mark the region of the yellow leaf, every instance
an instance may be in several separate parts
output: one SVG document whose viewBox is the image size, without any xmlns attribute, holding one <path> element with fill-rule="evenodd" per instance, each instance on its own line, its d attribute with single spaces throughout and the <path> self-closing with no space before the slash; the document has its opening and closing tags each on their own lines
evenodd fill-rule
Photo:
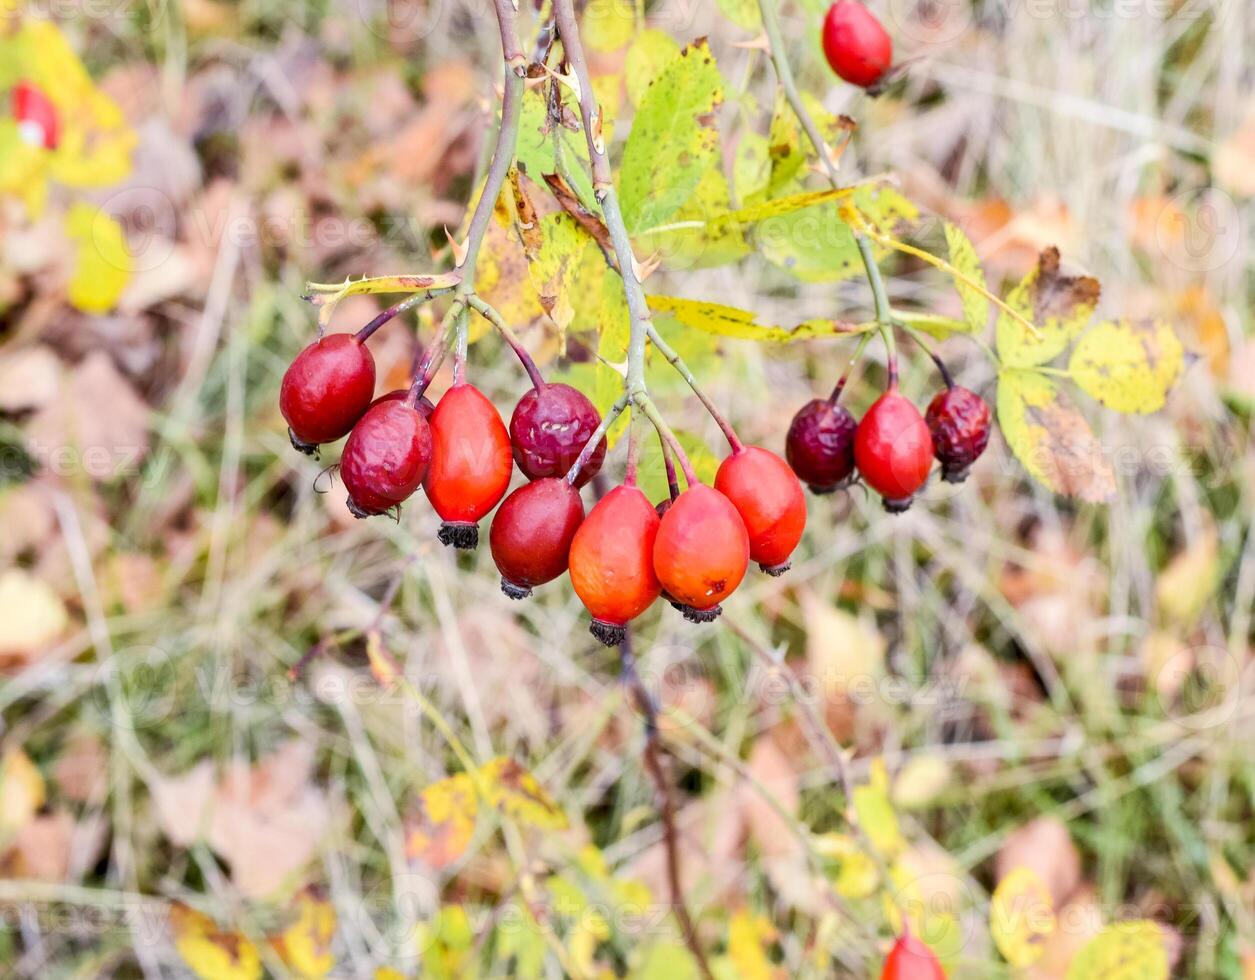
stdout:
<svg viewBox="0 0 1255 980">
<path fill-rule="evenodd" d="M 636 27 L 635 6 L 632 0 L 590 0 L 585 9 L 581 24 L 583 38 L 588 47 L 595 51 L 602 52 L 614 51 L 624 46 L 631 40 Z"/>
<path fill-rule="evenodd" d="M 833 320 L 815 319 L 807 321 L 791 329 L 757 324 L 757 313 L 712 302 L 654 295 L 648 297 L 649 307 L 655 312 L 672 316 L 683 325 L 719 336 L 769 342 L 789 342 L 823 336 L 840 336 L 858 332 L 855 325 Z"/>
<path fill-rule="evenodd" d="M 21 829 L 32 819 L 45 802 L 46 792 L 45 782 L 40 772 L 22 749 L 15 747 L 6 751 L 0 762 L 0 840 Z"/>
<path fill-rule="evenodd" d="M 973 332 L 971 326 L 967 321 L 936 314 L 913 311 L 895 311 L 896 317 L 909 325 L 939 339 L 944 339 L 956 333 L 964 334 Z"/>
<path fill-rule="evenodd" d="M 889 860 L 895 857 L 905 848 L 905 841 L 901 834 L 897 817 L 889 798 L 889 782 L 883 759 L 878 757 L 872 762 L 870 783 L 854 787 L 853 804 L 859 824 L 875 848 Z"/>
<path fill-rule="evenodd" d="M 485 764 L 480 770 L 489 803 L 507 816 L 525 825 L 541 829 L 564 829 L 568 824 L 566 816 L 532 774 L 508 757 L 498 757 Z"/>
<path fill-rule="evenodd" d="M 399 676 L 399 671 L 396 663 L 383 647 L 381 632 L 377 629 L 372 629 L 367 632 L 366 639 L 366 650 L 371 673 L 379 684 L 386 687 L 396 682 Z"/>
<path fill-rule="evenodd" d="M 1003 435 L 1015 455 L 1034 478 L 1057 493 L 1074 496 L 1090 502 L 1106 502 L 1115 495 L 1116 487 L 1114 470 L 1086 420 L 1065 398 L 1050 378 L 1031 370 L 1010 369 L 999 373 L 997 397 L 997 417 Z"/>
<path fill-rule="evenodd" d="M 735 969 L 735 975 L 744 980 L 774 980 L 779 974 L 764 951 L 764 945 L 776 939 L 776 931 L 768 919 L 762 916 L 756 916 L 743 909 L 733 914 L 729 923 L 728 955 Z"/>
<path fill-rule="evenodd" d="M 245 937 L 238 933 L 220 931 L 215 923 L 206 916 L 184 905 L 176 903 L 170 909 L 170 919 L 176 950 L 195 975 L 203 980 L 258 980 L 262 975 L 261 961 L 256 947 Z"/>
<path fill-rule="evenodd" d="M 77 244 L 74 272 L 68 290 L 68 298 L 76 308 L 89 313 L 104 313 L 113 307 L 130 278 L 132 265 L 123 230 L 118 222 L 109 215 L 84 202 L 76 202 L 66 215 L 66 231 Z"/>
<path fill-rule="evenodd" d="M 272 941 L 280 957 L 293 973 L 309 980 L 320 980 L 332 971 L 336 962 L 331 947 L 337 921 L 335 910 L 327 899 L 305 889 L 296 898 L 297 919 Z"/>
<path fill-rule="evenodd" d="M 391 967 L 378 967 L 373 974 L 373 980 L 406 980 L 405 974 Z"/>
<path fill-rule="evenodd" d="M 464 856 L 473 836 L 478 812 L 478 802 L 473 782 L 469 775 L 461 773 L 443 779 L 424 788 L 419 795 L 416 812 L 406 821 L 406 852 L 408 857 L 421 860 L 434 870 L 442 870 Z"/>
<path fill-rule="evenodd" d="M 1159 575 L 1155 589 L 1158 604 L 1168 620 L 1186 626 L 1191 625 L 1213 594 L 1220 571 L 1217 534 L 1215 528 L 1209 525 L 1183 550 L 1174 556 Z"/>
<path fill-rule="evenodd" d="M 1076 383 L 1089 395 L 1107 407 L 1119 412 L 1144 414 L 1160 410 L 1184 367 L 1184 353 L 1181 343 L 1170 325 L 1160 320 L 1120 321 L 1098 323 L 1080 338 L 1069 360 L 1069 370 Z"/>
<path fill-rule="evenodd" d="M 541 306 L 558 327 L 563 337 L 574 317 L 575 309 L 572 300 L 572 282 L 580 266 L 583 253 L 592 246 L 591 239 L 579 226 L 572 216 L 564 212 L 554 212 L 541 220 L 541 247 L 529 263 L 528 269 L 531 283 L 539 298 Z"/>
<path fill-rule="evenodd" d="M 850 899 L 866 898 L 873 895 L 879 883 L 879 874 L 876 862 L 862 848 L 854 838 L 843 834 L 829 833 L 815 839 L 816 852 L 837 862 L 839 868 L 833 885 L 840 896 Z"/>
<path fill-rule="evenodd" d="M 1003 311 L 998 318 L 996 332 L 998 354 L 1003 366 L 1020 368 L 1044 365 L 1060 354 L 1085 327 L 1098 302 L 1100 287 L 1097 280 L 1087 276 L 1072 276 L 1062 274 L 1060 254 L 1057 248 L 1051 247 L 1041 253 L 1038 264 L 1006 297 L 1006 303 L 1039 329 L 1035 337 L 1024 325 Z"/>
<path fill-rule="evenodd" d="M 947 221 L 943 226 L 949 252 L 949 260 L 951 265 L 969 279 L 983 288 L 987 283 L 975 248 L 966 234 L 957 226 Z M 987 297 L 967 282 L 957 278 L 953 281 L 961 300 L 965 321 L 973 332 L 982 332 L 987 325 L 990 305 Z"/>
<path fill-rule="evenodd" d="M 68 615 L 59 597 L 47 584 L 21 569 L 13 568 L 0 574 L 0 657 L 28 657 L 41 652 L 55 641 L 64 631 L 68 623 Z"/>
<path fill-rule="evenodd" d="M 928 806 L 948 787 L 952 773 L 951 766 L 943 757 L 935 755 L 914 756 L 899 772 L 894 781 L 892 795 L 893 802 L 902 809 L 918 809 Z"/>
<path fill-rule="evenodd" d="M 1130 920 L 1109 925 L 1083 948 L 1071 963 L 1066 976 L 1068 980 L 1166 980 L 1169 976 L 1169 963 L 1163 930 L 1155 922 L 1148 920 Z"/>
<path fill-rule="evenodd" d="M 668 33 L 651 27 L 637 34 L 627 52 L 624 73 L 628 97 L 633 105 L 639 104 L 647 88 L 671 61 L 680 55 L 680 46 Z"/>
<path fill-rule="evenodd" d="M 990 931 L 996 946 L 1010 965 L 1017 968 L 1029 967 L 1040 958 L 1044 951 L 1043 943 L 1055 930 L 1057 925 L 1050 893 L 1046 885 L 1032 869 L 1022 865 L 1016 867 L 1000 881 L 993 895 L 990 910 Z"/>
</svg>

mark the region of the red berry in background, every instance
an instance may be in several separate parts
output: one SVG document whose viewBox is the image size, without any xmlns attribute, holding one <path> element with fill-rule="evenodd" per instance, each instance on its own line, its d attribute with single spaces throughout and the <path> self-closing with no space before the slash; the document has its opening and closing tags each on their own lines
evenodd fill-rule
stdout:
<svg viewBox="0 0 1255 980">
<path fill-rule="evenodd" d="M 909 507 L 914 494 L 926 481 L 932 463 L 933 443 L 927 425 L 914 405 L 892 385 L 870 408 L 858 426 L 855 437 L 855 456 L 857 467 L 865 482 L 883 497 L 885 509 L 891 513 L 900 513 Z"/>
<path fill-rule="evenodd" d="M 59 120 L 56 107 L 40 88 L 27 81 L 21 81 L 14 86 L 11 93 L 11 111 L 21 137 L 26 144 L 50 150 L 55 149 L 59 141 Z"/>
<path fill-rule="evenodd" d="M 855 467 L 854 444 L 857 421 L 845 407 L 827 400 L 815 399 L 803 406 L 792 419 L 786 438 L 786 457 L 795 474 L 816 494 L 828 494 L 844 486 L 853 475 Z"/>
<path fill-rule="evenodd" d="M 512 598 L 520 599 L 530 595 L 532 588 L 553 580 L 567 570 L 570 547 L 575 534 L 584 519 L 584 508 L 578 489 L 562 478 L 544 478 L 521 486 L 506 497 L 494 516 L 490 528 L 490 545 L 493 557 L 502 578 L 502 591 Z"/>
<path fill-rule="evenodd" d="M 370 407 L 349 433 L 340 461 L 340 473 L 348 493 L 348 507 L 359 518 L 381 513 L 402 502 L 416 491 L 428 471 L 433 449 L 432 435 L 426 417 L 408 400 L 385 400 Z"/>
<path fill-rule="evenodd" d="M 601 420 L 597 409 L 585 395 L 570 385 L 555 383 L 541 385 L 530 390 L 520 399 L 513 412 L 509 426 L 514 458 L 520 470 L 531 480 L 547 477 L 560 477 L 566 474 L 598 427 Z M 599 471 L 607 450 L 607 441 L 603 438 L 586 464 L 577 476 L 576 485 L 582 487 Z"/>
<path fill-rule="evenodd" d="M 937 394 L 927 408 L 925 419 L 933 440 L 935 457 L 942 465 L 942 479 L 951 483 L 962 483 L 966 478 L 971 466 L 986 448 L 989 439 L 991 414 L 988 404 L 971 390 L 954 385 Z"/>
<path fill-rule="evenodd" d="M 800 541 L 806 522 L 806 506 L 801 484 L 786 462 L 773 453 L 758 447 L 745 447 L 725 458 L 717 472 L 714 487 L 734 505 L 747 531 L 751 558 L 769 575 L 780 575 L 789 568 L 789 557 Z"/>
<path fill-rule="evenodd" d="M 822 42 L 825 55 L 834 72 L 845 81 L 866 88 L 874 86 L 890 68 L 892 63 L 892 40 L 878 20 L 868 9 L 856 0 L 839 0 L 830 7 L 823 23 Z"/>
<path fill-rule="evenodd" d="M 574 590 L 593 618 L 589 631 L 608 647 L 623 641 L 626 624 L 646 610 L 659 597 L 661 587 L 654 570 L 654 548 L 660 522 L 656 510 L 636 486 L 622 485 L 613 489 L 594 506 L 574 536 L 569 555 L 569 573 Z"/>
<path fill-rule="evenodd" d="M 720 612 L 719 603 L 734 591 L 744 577 L 750 556 L 749 538 L 743 521 L 730 500 L 717 490 L 702 484 L 695 484 L 678 496 L 661 520 L 653 550 L 654 571 L 670 600 L 681 605 L 686 619 L 697 622 L 712 621 Z"/>
<path fill-rule="evenodd" d="M 474 549 L 478 543 L 478 523 L 501 499 L 509 485 L 512 463 L 508 433 L 495 407 L 476 387 L 463 383 L 450 388 L 440 400 L 430 418 L 433 440 L 432 462 L 424 484 L 426 495 L 443 522 L 439 532 L 440 542 L 461 549 Z"/>
<path fill-rule="evenodd" d="M 946 980 L 946 974 L 936 956 L 924 942 L 908 932 L 904 932 L 895 942 L 886 960 L 880 976 L 880 980 Z"/>
<path fill-rule="evenodd" d="M 280 392 L 280 409 L 289 426 L 289 432 L 293 447 L 312 455 L 319 444 L 335 441 L 346 435 L 371 404 L 375 383 L 375 366 L 373 358 L 366 346 L 350 334 L 331 334 L 321 338 L 301 351 L 285 373 Z"/>
<path fill-rule="evenodd" d="M 379 396 L 371 403 L 371 407 L 385 401 L 395 401 L 404 400 L 409 397 L 411 393 L 409 388 L 399 388 Z M 433 403 L 427 397 L 421 396 L 416 407 L 424 417 L 429 419 L 434 409 Z"/>
</svg>

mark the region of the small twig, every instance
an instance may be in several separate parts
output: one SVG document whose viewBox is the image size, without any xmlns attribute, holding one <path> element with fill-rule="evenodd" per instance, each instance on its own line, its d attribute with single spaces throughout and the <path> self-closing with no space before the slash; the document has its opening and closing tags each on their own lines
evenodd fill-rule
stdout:
<svg viewBox="0 0 1255 980">
<path fill-rule="evenodd" d="M 716 407 L 700 386 L 695 376 L 676 351 L 665 342 L 651 322 L 648 326 L 648 337 L 658 351 L 687 383 L 695 395 L 719 427 L 734 452 L 743 450 L 743 445 L 728 420 Z"/>
<path fill-rule="evenodd" d="M 421 293 L 417 293 L 387 308 L 364 326 L 356 334 L 356 339 L 360 342 L 365 342 L 374 332 L 397 316 L 423 303 L 431 300 L 437 293 L 431 289 Z"/>
<path fill-rule="evenodd" d="M 654 426 L 661 438 L 669 444 L 684 474 L 687 486 L 692 487 L 701 482 L 697 477 L 689 459 L 674 433 L 648 395 L 641 393 L 632 399 L 632 403 L 638 407 Z"/>
<path fill-rule="evenodd" d="M 862 335 L 856 348 L 846 368 L 838 380 L 829 398 L 829 404 L 836 405 L 854 369 L 861 358 L 873 334 L 869 332 Z"/>
<path fill-rule="evenodd" d="M 953 378 L 946 364 L 923 337 L 922 333 L 908 323 L 895 318 L 895 324 L 905 330 L 908 334 L 933 362 L 941 375 L 947 389 L 954 388 Z"/>
<path fill-rule="evenodd" d="M 630 403 L 626 393 L 614 403 L 601 421 L 598 427 L 586 443 L 565 477 L 568 483 L 574 484 L 581 470 L 585 467 L 600 443 L 614 423 Z"/>
</svg>

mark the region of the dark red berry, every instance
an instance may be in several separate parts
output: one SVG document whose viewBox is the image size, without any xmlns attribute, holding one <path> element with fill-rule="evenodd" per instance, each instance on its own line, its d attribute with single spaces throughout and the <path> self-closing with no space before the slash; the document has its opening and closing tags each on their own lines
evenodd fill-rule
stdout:
<svg viewBox="0 0 1255 980">
<path fill-rule="evenodd" d="M 865 482 L 883 496 L 885 509 L 892 513 L 900 513 L 909 507 L 914 494 L 925 483 L 931 466 L 933 446 L 928 428 L 915 406 L 892 385 L 870 408 L 858 426 L 855 438 L 855 455 L 857 467 Z"/>
<path fill-rule="evenodd" d="M 795 474 L 816 494 L 830 493 L 846 485 L 852 477 L 855 469 L 854 444 L 857 421 L 845 407 L 820 399 L 815 399 L 803 406 L 792 419 L 786 438 L 786 457 Z"/>
<path fill-rule="evenodd" d="M 340 473 L 348 493 L 348 508 L 359 518 L 381 513 L 402 502 L 416 491 L 427 472 L 432 457 L 433 441 L 429 425 L 422 413 L 407 400 L 387 400 L 370 407 L 353 428 L 345 445 L 340 462 Z"/>
<path fill-rule="evenodd" d="M 332 334 L 323 337 L 300 352 L 283 377 L 280 396 L 280 409 L 288 424 L 291 441 L 297 449 L 312 454 L 319 444 L 335 441 L 347 434 L 371 404 L 375 382 L 375 367 L 373 357 L 365 346 L 350 334 Z"/>
<path fill-rule="evenodd" d="M 513 412 L 509 427 L 514 458 L 520 470 L 531 480 L 547 477 L 560 477 L 566 474 L 598 427 L 601 420 L 597 409 L 585 395 L 570 385 L 556 383 L 541 385 L 530 390 L 520 399 Z M 607 450 L 607 443 L 604 437 L 577 476 L 577 486 L 583 487 L 600 469 Z"/>
<path fill-rule="evenodd" d="M 575 534 L 569 554 L 569 573 L 574 590 L 593 618 L 590 630 L 604 645 L 613 646 L 623 641 L 626 624 L 646 610 L 659 596 L 661 587 L 654 570 L 654 546 L 660 522 L 656 510 L 636 486 L 622 485 L 613 489 L 595 505 Z"/>
<path fill-rule="evenodd" d="M 385 401 L 398 401 L 407 399 L 411 394 L 410 388 L 400 388 L 388 392 L 378 397 L 371 403 L 371 407 Z M 434 409 L 433 403 L 426 396 L 421 396 L 418 403 L 417 408 L 424 417 L 429 419 Z"/>
<path fill-rule="evenodd" d="M 823 23 L 822 42 L 826 57 L 834 72 L 847 82 L 866 88 L 874 87 L 892 65 L 892 40 L 876 17 L 858 0 L 839 0 L 830 7 Z"/>
<path fill-rule="evenodd" d="M 942 479 L 951 483 L 962 483 L 966 478 L 971 466 L 986 448 L 989 439 L 991 414 L 988 404 L 971 390 L 957 386 L 946 389 L 936 395 L 927 408 L 925 419 L 933 440 L 935 457 L 942 465 Z"/>
<path fill-rule="evenodd" d="M 749 538 L 744 523 L 732 502 L 717 490 L 703 484 L 695 484 L 678 496 L 661 520 L 653 550 L 654 572 L 670 600 L 680 605 L 687 619 L 699 622 L 712 620 L 719 615 L 721 601 L 733 592 L 743 579 L 750 556 Z"/>
<path fill-rule="evenodd" d="M 908 932 L 904 932 L 895 942 L 886 960 L 880 976 L 880 980 L 946 980 L 946 974 L 935 954 L 924 942 Z"/>
<path fill-rule="evenodd" d="M 530 594 L 532 588 L 552 580 L 567 570 L 569 553 L 573 537 L 584 519 L 584 508 L 578 489 L 562 478 L 544 478 L 521 486 L 506 497 L 494 516 L 490 528 L 490 545 L 493 557 L 502 578 L 502 589 L 509 597 L 521 599 Z"/>
<path fill-rule="evenodd" d="M 40 88 L 27 81 L 20 81 L 14 85 L 11 94 L 11 111 L 21 139 L 29 145 L 49 150 L 55 149 L 59 142 L 59 119 L 56 107 Z"/>
<path fill-rule="evenodd" d="M 452 387 L 440 400 L 430 418 L 433 440 L 432 463 L 423 487 L 431 504 L 443 521 L 439 534 L 442 543 L 462 549 L 474 549 L 478 543 L 478 523 L 500 500 L 508 487 L 512 466 L 508 433 L 494 406 L 477 388 L 465 383 Z"/>
<path fill-rule="evenodd" d="M 789 558 L 801 538 L 806 522 L 806 506 L 801 484 L 784 460 L 773 453 L 758 447 L 743 447 L 726 458 L 718 469 L 714 485 L 735 507 L 748 533 L 750 556 L 767 574 L 780 575 L 789 568 Z"/>
</svg>

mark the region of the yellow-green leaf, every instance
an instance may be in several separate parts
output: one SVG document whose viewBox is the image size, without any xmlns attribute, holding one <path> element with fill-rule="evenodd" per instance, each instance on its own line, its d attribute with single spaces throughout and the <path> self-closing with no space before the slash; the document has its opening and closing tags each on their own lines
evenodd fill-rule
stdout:
<svg viewBox="0 0 1255 980">
<path fill-rule="evenodd" d="M 1028 867 L 1020 865 L 1014 868 L 999 883 L 992 897 L 990 912 L 990 931 L 996 946 L 1010 965 L 1017 968 L 1024 968 L 1036 962 L 1044 952 L 1044 941 L 1054 933 L 1057 924 L 1050 891 L 1038 874 Z"/>
<path fill-rule="evenodd" d="M 73 275 L 68 288 L 68 298 L 76 308 L 89 313 L 104 313 L 112 308 L 131 277 L 132 261 L 121 225 L 108 214 L 84 202 L 76 202 L 66 215 L 67 232 L 76 245 L 76 256 Z"/>
<path fill-rule="evenodd" d="M 635 6 L 633 0 L 589 0 L 583 15 L 581 28 L 583 38 L 588 47 L 595 51 L 604 52 L 614 51 L 626 45 L 631 39 L 636 27 Z"/>
<path fill-rule="evenodd" d="M 295 921 L 272 941 L 277 953 L 293 974 L 307 980 L 320 980 L 334 969 L 336 961 L 331 949 L 332 940 L 336 929 L 337 919 L 334 908 L 326 898 L 307 889 L 297 895 L 295 902 L 297 915 Z"/>
<path fill-rule="evenodd" d="M 956 333 L 965 334 L 973 332 L 971 326 L 967 321 L 932 313 L 910 312 L 895 310 L 894 315 L 909 325 L 939 339 L 944 339 Z"/>
<path fill-rule="evenodd" d="M 569 825 L 565 813 L 543 788 L 533 775 L 509 757 L 498 757 L 485 764 L 480 770 L 489 803 L 507 816 L 525 825 L 541 829 L 562 829 Z"/>
<path fill-rule="evenodd" d="M 541 220 L 541 247 L 534 260 L 529 265 L 530 280 L 538 295 L 542 307 L 564 335 L 574 317 L 571 286 L 585 249 L 593 246 L 589 237 L 579 226 L 573 217 L 565 212 L 553 212 Z"/>
<path fill-rule="evenodd" d="M 555 160 L 555 134 L 547 129 L 548 113 L 545 93 L 540 87 L 525 92 L 522 100 L 516 158 L 519 168 L 534 181 L 543 185 L 543 174 L 559 172 Z M 600 211 L 594 197 L 591 179 L 588 174 L 588 149 L 583 134 L 560 127 L 556 134 L 556 140 L 568 164 L 567 171 L 571 176 L 580 199 Z M 560 86 L 560 93 L 569 110 L 578 113 L 578 108 L 571 104 L 571 95 L 565 86 Z"/>
<path fill-rule="evenodd" d="M 1073 350 L 1069 363 L 1069 372 L 1082 390 L 1107 407 L 1119 412 L 1144 414 L 1160 410 L 1184 367 L 1184 350 L 1172 327 L 1162 320 L 1100 322 L 1083 334 Z"/>
<path fill-rule="evenodd" d="M 688 200 L 707 171 L 720 168 L 720 149 L 715 114 L 723 99 L 723 81 L 706 41 L 701 39 L 686 47 L 679 57 L 669 63 L 643 95 L 623 155 L 619 179 L 623 216 L 630 233 L 665 223 Z"/>
<path fill-rule="evenodd" d="M 6 751 L 0 761 L 0 842 L 27 824 L 44 804 L 46 793 L 45 782 L 39 770 L 22 749 L 15 746 Z"/>
<path fill-rule="evenodd" d="M 893 859 L 905 848 L 905 841 L 901 834 L 898 819 L 889 797 L 889 782 L 883 759 L 878 758 L 872 761 L 870 782 L 854 787 L 852 803 L 860 826 L 875 848 L 888 859 Z"/>
<path fill-rule="evenodd" d="M 859 332 L 860 328 L 856 325 L 833 320 L 813 319 L 791 328 L 757 324 L 757 313 L 712 302 L 654 295 L 648 297 L 650 308 L 657 313 L 672 316 L 683 325 L 719 336 L 769 342 L 789 342 L 823 336 L 841 336 Z"/>
<path fill-rule="evenodd" d="M 428 785 L 419 794 L 415 812 L 406 820 L 406 852 L 408 857 L 420 860 L 434 870 L 442 870 L 459 860 L 465 853 L 473 838 L 478 812 L 478 800 L 472 778 L 464 773 L 459 773 Z"/>
<path fill-rule="evenodd" d="M 985 288 L 986 281 L 976 250 L 969 238 L 959 227 L 948 221 L 943 226 L 949 252 L 949 263 L 970 280 Z M 954 283 L 961 300 L 965 320 L 972 332 L 980 332 L 987 326 L 989 313 L 989 299 L 963 279 L 955 278 Z"/>
<path fill-rule="evenodd" d="M 880 882 L 878 867 L 875 861 L 851 835 L 829 833 L 816 838 L 814 842 L 817 853 L 837 862 L 837 871 L 834 881 L 834 887 L 841 896 L 850 899 L 866 898 L 874 894 Z"/>
<path fill-rule="evenodd" d="M 169 918 L 176 950 L 193 973 L 202 980 L 258 980 L 263 975 L 259 953 L 253 943 L 239 933 L 223 931 L 208 917 L 184 905 L 177 903 L 170 908 Z"/>
<path fill-rule="evenodd" d="M 1006 297 L 1006 303 L 1037 327 L 1038 333 L 1035 337 L 1024 325 L 1003 311 L 996 322 L 997 349 L 1001 363 L 1008 367 L 1031 367 L 1045 364 L 1060 354 L 1084 329 L 1098 302 L 1101 287 L 1093 277 L 1066 275 L 1060 271 L 1060 251 L 1052 246 L 1041 253 L 1038 264 Z"/>
<path fill-rule="evenodd" d="M 1010 448 L 1033 478 L 1055 492 L 1093 502 L 1103 502 L 1112 499 L 1116 490 L 1115 473 L 1088 423 L 1049 378 L 1036 371 L 1012 369 L 1000 372 L 997 396 L 997 415 L 1000 428 Z"/>
<path fill-rule="evenodd" d="M 769 153 L 771 160 L 770 178 L 764 191 L 763 197 L 775 197 L 793 187 L 808 158 L 813 155 L 813 149 L 806 135 L 802 132 L 795 113 L 782 92 L 777 97 L 769 133 Z M 801 96 L 805 107 L 818 128 L 823 139 L 833 146 L 848 136 L 856 124 L 846 116 L 835 116 L 828 112 L 818 100 L 808 92 L 802 92 Z"/>
<path fill-rule="evenodd" d="M 749 31 L 760 31 L 762 26 L 757 0 L 718 0 L 718 6 L 725 16 L 737 26 Z"/>
<path fill-rule="evenodd" d="M 742 909 L 734 912 L 729 923 L 728 958 L 735 971 L 734 975 L 745 980 L 775 980 L 778 972 L 767 955 L 764 946 L 776 939 L 776 931 L 768 919 Z"/>
<path fill-rule="evenodd" d="M 635 239 L 641 254 L 656 254 L 668 269 L 705 268 L 729 264 L 749 254 L 751 250 L 738 223 L 710 219 L 710 215 L 728 216 L 731 199 L 727 179 L 719 169 L 711 169 L 704 174 L 690 197 L 659 230 L 640 233 Z"/>
<path fill-rule="evenodd" d="M 1109 925 L 1080 950 L 1070 965 L 1066 976 L 1068 980 L 1166 980 L 1169 976 L 1169 963 L 1163 930 L 1155 922 L 1148 920 L 1130 920 Z"/>
<path fill-rule="evenodd" d="M 626 56 L 624 76 L 628 97 L 633 105 L 639 104 L 649 86 L 680 53 L 680 46 L 668 33 L 651 27 L 641 32 L 633 39 Z"/>
</svg>

